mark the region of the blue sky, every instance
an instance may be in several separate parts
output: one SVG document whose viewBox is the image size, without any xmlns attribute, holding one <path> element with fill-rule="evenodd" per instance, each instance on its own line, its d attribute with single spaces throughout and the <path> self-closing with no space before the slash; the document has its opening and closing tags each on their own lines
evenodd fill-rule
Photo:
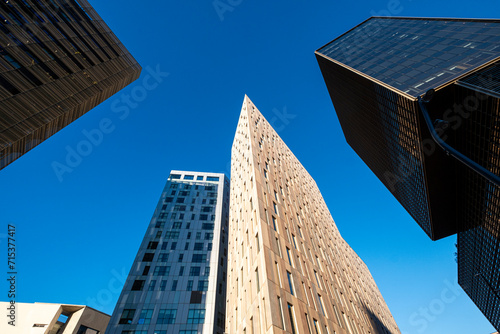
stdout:
<svg viewBox="0 0 500 334">
<path fill-rule="evenodd" d="M 238 0 L 200 1 L 156 1 L 143 3 L 127 0 L 93 1 L 92 5 L 143 67 L 141 78 L 100 105 L 0 172 L 0 218 L 4 231 L 0 231 L 0 240 L 3 245 L 8 223 L 17 226 L 18 302 L 48 302 L 86 304 L 111 314 L 170 170 L 179 169 L 229 173 L 230 150 L 244 94 L 250 97 L 316 181 L 342 235 L 369 267 L 397 323 L 404 334 L 491 333 L 494 329 L 456 283 L 457 267 L 454 257 L 456 236 L 432 242 L 351 149 L 345 141 L 314 55 L 315 50 L 372 15 L 490 18 L 500 11 L 500 2 L 491 0 L 463 1 L 392 0 L 386 1 L 260 1 Z M 90 147 L 83 147 L 88 135 L 101 133 Z M 67 156 L 78 148 L 88 150 L 80 159 Z M 7 291 L 6 280 L 1 280 L 0 291 Z M 69 166 L 63 172 L 56 166 Z"/>
</svg>

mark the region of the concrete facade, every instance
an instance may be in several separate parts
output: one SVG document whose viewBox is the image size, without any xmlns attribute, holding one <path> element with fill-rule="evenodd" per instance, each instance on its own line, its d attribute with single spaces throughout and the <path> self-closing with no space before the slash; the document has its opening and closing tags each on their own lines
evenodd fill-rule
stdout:
<svg viewBox="0 0 500 334">
<path fill-rule="evenodd" d="M 105 331 L 111 316 L 86 306 L 78 305 L 43 303 L 16 303 L 16 317 L 15 326 L 11 326 L 5 321 L 0 322 L 0 332 L 12 334 L 28 334 L 101 334 Z M 0 302 L 0 308 L 4 310 L 10 306 L 10 303 L 4 302 Z"/>
<path fill-rule="evenodd" d="M 179 171 L 173 170 L 171 172 L 116 306 L 106 333 L 111 334 L 184 334 L 215 333 L 220 334 L 224 333 L 227 260 L 227 234 L 229 203 L 229 180 L 222 174 Z"/>
<path fill-rule="evenodd" d="M 245 96 L 232 148 L 229 240 L 226 333 L 306 333 L 339 334 L 400 333 L 398 328 L 366 265 L 342 238 L 315 182 L 305 169 L 247 96 Z"/>
</svg>

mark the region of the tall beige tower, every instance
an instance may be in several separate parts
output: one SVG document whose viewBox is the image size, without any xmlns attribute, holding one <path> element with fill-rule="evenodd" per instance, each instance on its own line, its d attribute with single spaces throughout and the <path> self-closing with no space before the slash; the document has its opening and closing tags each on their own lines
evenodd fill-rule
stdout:
<svg viewBox="0 0 500 334">
<path fill-rule="evenodd" d="M 298 160 L 246 95 L 232 146 L 228 272 L 226 332 L 232 334 L 276 333 L 333 334 L 401 333 L 398 328 L 367 267 L 363 262 L 342 238 L 315 182 Z"/>
</svg>

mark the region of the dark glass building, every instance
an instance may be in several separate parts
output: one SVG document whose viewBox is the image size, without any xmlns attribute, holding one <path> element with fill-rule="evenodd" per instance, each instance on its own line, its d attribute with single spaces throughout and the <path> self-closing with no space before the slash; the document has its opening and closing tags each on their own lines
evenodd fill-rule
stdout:
<svg viewBox="0 0 500 334">
<path fill-rule="evenodd" d="M 142 69 L 139 65 L 86 0 L 11 0 L 0 3 L 0 169 L 4 167 L 64 127 L 138 78 Z"/>
<path fill-rule="evenodd" d="M 500 155 L 500 20 L 407 18 L 372 17 L 316 51 L 316 56 L 345 136 L 349 144 L 429 236 L 433 241 L 458 232 L 458 259 L 459 283 L 496 328 L 500 329 Z"/>
</svg>

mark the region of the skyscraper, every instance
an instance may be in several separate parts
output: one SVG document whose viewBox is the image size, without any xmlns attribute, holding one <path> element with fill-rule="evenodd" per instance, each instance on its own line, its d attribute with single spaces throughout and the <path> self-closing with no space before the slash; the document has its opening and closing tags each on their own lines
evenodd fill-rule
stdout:
<svg viewBox="0 0 500 334">
<path fill-rule="evenodd" d="M 316 56 L 345 136 L 348 143 L 428 235 L 431 239 L 436 240 L 458 232 L 458 282 L 496 328 L 500 329 L 500 140 L 499 124 L 500 80 L 500 20 L 404 18 L 372 17 L 316 51 Z"/>
<path fill-rule="evenodd" d="M 111 334 L 190 334 L 209 333 L 220 334 L 224 333 L 227 260 L 229 193 L 229 180 L 222 174 L 178 171 L 171 172 L 116 306 L 106 333 Z"/>
<path fill-rule="evenodd" d="M 231 192 L 230 211 L 226 332 L 231 334 L 242 333 L 336 333 L 340 334 L 389 333 L 400 333 L 396 324 L 367 267 L 363 262 L 342 238 L 314 181 L 290 150 L 250 100 L 245 96 L 232 148 L 231 167 Z"/>
<path fill-rule="evenodd" d="M 22 155 L 138 78 L 142 69 L 139 65 L 86 0 L 12 0 L 4 2 L 0 9 L 0 170 Z"/>
</svg>

